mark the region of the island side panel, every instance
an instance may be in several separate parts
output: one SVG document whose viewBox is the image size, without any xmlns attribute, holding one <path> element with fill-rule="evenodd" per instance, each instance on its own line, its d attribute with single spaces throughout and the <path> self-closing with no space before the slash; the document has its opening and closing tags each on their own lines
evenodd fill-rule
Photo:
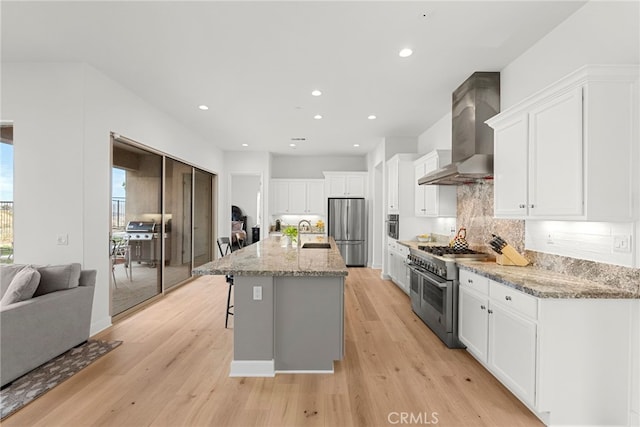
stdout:
<svg viewBox="0 0 640 427">
<path fill-rule="evenodd" d="M 234 360 L 259 361 L 270 361 L 274 359 L 273 342 L 273 312 L 274 306 L 273 277 L 243 276 L 236 275 L 234 279 L 234 290 L 233 301 L 234 318 L 233 322 L 234 334 Z M 253 300 L 253 286 L 262 286 L 262 300 Z"/>
<path fill-rule="evenodd" d="M 275 370 L 280 371 L 333 371 L 333 361 L 342 359 L 343 355 L 344 277 L 275 277 L 274 282 L 275 304 Z"/>
</svg>

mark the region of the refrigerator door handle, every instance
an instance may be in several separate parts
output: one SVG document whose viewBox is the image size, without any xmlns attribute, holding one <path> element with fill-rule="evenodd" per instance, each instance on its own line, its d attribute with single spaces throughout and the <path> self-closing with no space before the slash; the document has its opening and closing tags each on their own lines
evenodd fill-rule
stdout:
<svg viewBox="0 0 640 427">
<path fill-rule="evenodd" d="M 346 224 L 346 234 L 345 234 L 347 239 L 350 239 L 349 228 L 349 222 L 347 219 Z M 346 206 L 346 218 L 349 219 L 349 203 L 347 203 Z"/>
</svg>

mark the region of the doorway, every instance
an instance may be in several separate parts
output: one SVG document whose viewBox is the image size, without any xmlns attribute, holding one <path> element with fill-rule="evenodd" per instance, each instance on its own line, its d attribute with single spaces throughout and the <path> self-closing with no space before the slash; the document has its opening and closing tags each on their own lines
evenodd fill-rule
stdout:
<svg viewBox="0 0 640 427">
<path fill-rule="evenodd" d="M 229 197 L 230 203 L 229 212 L 231 212 L 231 207 L 236 206 L 241 210 L 242 216 L 246 216 L 246 244 L 251 244 L 256 242 L 260 239 L 262 216 L 264 211 L 262 189 L 262 173 L 230 173 L 230 186 Z M 233 233 L 233 221 L 229 225 L 229 233 Z"/>
</svg>

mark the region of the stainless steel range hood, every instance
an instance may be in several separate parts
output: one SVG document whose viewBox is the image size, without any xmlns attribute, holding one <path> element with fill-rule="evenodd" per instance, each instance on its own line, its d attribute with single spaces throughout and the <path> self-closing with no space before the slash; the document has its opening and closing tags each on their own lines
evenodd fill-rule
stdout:
<svg viewBox="0 0 640 427">
<path fill-rule="evenodd" d="M 493 130 L 484 122 L 499 112 L 500 108 L 500 72 L 476 72 L 454 91 L 452 97 L 452 163 L 435 171 L 429 173 L 418 180 L 419 185 L 456 185 L 473 183 L 479 181 L 493 178 Z"/>
</svg>

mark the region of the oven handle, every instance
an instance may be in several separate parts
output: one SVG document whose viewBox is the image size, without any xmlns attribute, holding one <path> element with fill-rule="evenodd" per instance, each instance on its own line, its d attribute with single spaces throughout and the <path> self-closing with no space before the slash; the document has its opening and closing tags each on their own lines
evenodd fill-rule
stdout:
<svg viewBox="0 0 640 427">
<path fill-rule="evenodd" d="M 431 277 L 428 272 L 418 267 L 413 264 L 409 264 L 409 267 L 433 285 L 437 287 L 442 289 L 446 289 L 448 286 L 448 284 L 439 282 Z"/>
</svg>

